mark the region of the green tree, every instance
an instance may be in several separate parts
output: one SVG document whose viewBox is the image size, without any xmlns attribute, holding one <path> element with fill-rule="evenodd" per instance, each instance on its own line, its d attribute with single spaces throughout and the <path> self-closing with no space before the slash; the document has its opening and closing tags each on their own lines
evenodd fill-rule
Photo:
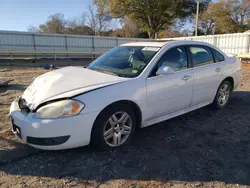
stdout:
<svg viewBox="0 0 250 188">
<path fill-rule="evenodd" d="M 229 0 L 226 3 L 227 8 L 230 10 L 231 16 L 234 21 L 237 24 L 238 28 L 238 32 L 242 32 L 246 30 L 250 29 L 250 0 Z"/>
<path fill-rule="evenodd" d="M 96 5 L 99 7 L 99 3 L 100 5 L 108 7 L 106 10 L 111 13 L 113 17 L 120 18 L 124 18 L 126 17 L 137 23 L 144 31 L 147 31 L 150 38 L 154 38 L 158 32 L 162 30 L 167 26 L 171 25 L 178 19 L 182 19 L 192 15 L 195 11 L 196 7 L 196 0 L 174 0 L 176 1 L 170 0 L 95 0 Z M 201 11 L 205 8 L 209 1 L 210 0 L 206 0 L 201 3 Z"/>
<path fill-rule="evenodd" d="M 206 12 L 203 12 L 200 17 L 199 28 L 200 31 L 205 34 L 212 34 L 214 28 L 215 34 L 233 33 L 240 32 L 250 29 L 250 1 L 248 0 L 221 0 L 219 1 L 210 3 Z"/>
<path fill-rule="evenodd" d="M 111 36 L 118 37 L 138 38 L 149 38 L 147 32 L 143 31 L 138 24 L 131 20 L 127 18 L 123 18 L 125 19 L 121 19 L 120 21 L 122 28 L 116 29 L 112 31 Z"/>
<path fill-rule="evenodd" d="M 122 18 L 120 22 L 121 22 L 122 28 L 124 32 L 124 37 L 130 37 L 128 38 L 138 37 L 138 36 L 140 32 L 140 26 L 135 22 L 127 18 Z"/>
<path fill-rule="evenodd" d="M 232 18 L 231 19 L 231 14 L 229 9 L 225 6 L 225 2 L 224 1 L 220 1 L 215 3 L 210 3 L 206 12 L 202 13 L 199 25 L 200 26 L 199 29 L 205 34 L 212 34 L 213 27 L 215 27 L 215 33 L 219 34 L 224 33 L 232 33 L 236 31 L 236 24 Z"/>
</svg>

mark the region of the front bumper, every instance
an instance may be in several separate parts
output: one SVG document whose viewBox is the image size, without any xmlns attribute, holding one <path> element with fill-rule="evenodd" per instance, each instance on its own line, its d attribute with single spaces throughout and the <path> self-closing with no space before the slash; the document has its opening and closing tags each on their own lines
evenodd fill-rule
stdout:
<svg viewBox="0 0 250 188">
<path fill-rule="evenodd" d="M 38 149 L 53 150 L 65 149 L 83 146 L 88 145 L 90 141 L 92 127 L 97 116 L 98 116 L 99 112 L 93 112 L 85 114 L 80 114 L 76 116 L 54 119 L 37 119 L 33 118 L 34 113 L 28 113 L 26 114 L 20 111 L 16 99 L 11 105 L 10 110 L 10 114 L 12 125 L 12 129 L 14 133 L 26 143 Z"/>
</svg>

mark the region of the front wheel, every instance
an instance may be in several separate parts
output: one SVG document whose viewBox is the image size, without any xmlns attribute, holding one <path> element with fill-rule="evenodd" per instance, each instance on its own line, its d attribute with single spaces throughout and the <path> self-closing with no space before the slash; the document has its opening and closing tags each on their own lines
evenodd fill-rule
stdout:
<svg viewBox="0 0 250 188">
<path fill-rule="evenodd" d="M 103 149 L 107 149 L 116 148 L 121 146 L 124 145 L 130 141 L 135 131 L 136 121 L 134 113 L 130 106 L 126 104 L 116 104 L 114 105 L 109 107 L 103 111 L 101 113 L 97 118 L 95 122 L 93 127 L 91 139 L 91 143 L 95 146 Z"/>
<path fill-rule="evenodd" d="M 220 85 L 215 98 L 213 104 L 214 107 L 218 109 L 223 108 L 228 102 L 232 89 L 231 83 L 229 81 L 225 81 L 220 84 L 222 85 Z"/>
</svg>

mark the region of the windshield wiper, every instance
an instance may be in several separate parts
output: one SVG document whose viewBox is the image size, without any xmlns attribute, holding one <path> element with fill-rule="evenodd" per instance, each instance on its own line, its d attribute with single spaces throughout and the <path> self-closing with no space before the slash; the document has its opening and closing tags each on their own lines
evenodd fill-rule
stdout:
<svg viewBox="0 0 250 188">
<path fill-rule="evenodd" d="M 117 76 L 121 76 L 115 73 L 103 70 L 99 69 L 93 69 L 99 72 L 112 75 Z"/>
</svg>

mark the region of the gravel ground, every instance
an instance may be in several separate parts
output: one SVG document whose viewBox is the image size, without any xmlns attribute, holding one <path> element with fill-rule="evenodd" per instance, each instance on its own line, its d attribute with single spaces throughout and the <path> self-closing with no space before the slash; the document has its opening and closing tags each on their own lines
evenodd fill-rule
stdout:
<svg viewBox="0 0 250 188">
<path fill-rule="evenodd" d="M 240 186 L 245 187 L 250 186 L 250 67 L 245 67 L 242 85 L 233 93 L 227 108 L 217 111 L 207 107 L 198 110 L 138 131 L 131 143 L 127 146 L 113 151 L 96 151 L 90 147 L 85 147 L 61 151 L 40 151 L 25 145 L 12 135 L 8 118 L 8 112 L 10 104 L 32 81 L 34 77 L 47 71 L 40 68 L 16 68 L 0 69 L 0 79 L 14 79 L 13 83 L 7 88 L 0 88 L 0 187 L 167 187 L 171 186 L 178 187 L 236 187 Z"/>
</svg>

